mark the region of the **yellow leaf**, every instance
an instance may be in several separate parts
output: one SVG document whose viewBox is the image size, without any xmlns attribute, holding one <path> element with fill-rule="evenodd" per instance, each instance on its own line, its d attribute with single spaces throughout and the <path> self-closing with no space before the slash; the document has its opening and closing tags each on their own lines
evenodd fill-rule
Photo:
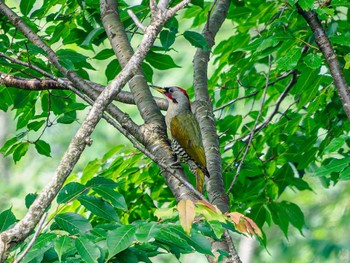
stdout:
<svg viewBox="0 0 350 263">
<path fill-rule="evenodd" d="M 192 224 L 194 220 L 195 216 L 195 207 L 192 201 L 190 200 L 182 200 L 178 203 L 177 208 L 179 214 L 180 222 L 180 223 L 185 232 L 189 235 L 190 235 L 190 231 L 192 227 Z"/>
<path fill-rule="evenodd" d="M 174 208 L 159 208 L 155 210 L 154 215 L 159 219 L 166 219 L 170 218 L 173 214 L 174 210 Z"/>
</svg>

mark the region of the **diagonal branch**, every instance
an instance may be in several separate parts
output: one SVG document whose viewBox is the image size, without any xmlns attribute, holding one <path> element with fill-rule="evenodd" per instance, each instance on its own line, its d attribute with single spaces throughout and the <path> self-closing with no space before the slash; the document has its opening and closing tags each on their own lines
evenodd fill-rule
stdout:
<svg viewBox="0 0 350 263">
<path fill-rule="evenodd" d="M 135 77 L 129 82 L 130 89 L 140 113 L 145 123 L 142 127 L 141 131 L 144 145 L 154 154 L 155 159 L 151 158 L 158 163 L 162 163 L 163 166 L 169 167 L 177 161 L 167 139 L 164 118 L 161 114 L 159 108 L 156 104 L 149 88 L 142 69 L 139 67 L 135 73 Z M 133 54 L 133 50 L 131 46 L 120 18 L 117 9 L 117 2 L 113 0 L 100 0 L 101 18 L 108 37 L 112 47 L 122 67 L 126 65 Z M 163 169 L 163 174 L 170 188 L 177 199 L 190 198 L 194 191 L 187 187 L 177 179 L 181 177 L 183 180 L 187 180 L 184 172 L 180 166 L 177 170 L 177 178 L 170 173 L 167 169 Z M 167 19 L 171 17 L 178 8 L 182 7 L 184 2 L 180 2 L 175 9 L 167 10 L 162 6 L 168 1 L 163 1 L 161 7 L 157 7 L 155 3 L 151 2 L 152 19 L 162 16 L 158 19 Z M 142 26 L 142 31 L 150 29 Z"/>
<path fill-rule="evenodd" d="M 312 10 L 306 11 L 302 9 L 297 2 L 296 5 L 298 11 L 304 18 L 309 25 L 315 36 L 315 40 L 326 60 L 339 95 L 345 112 L 349 120 L 350 118 L 350 93 L 349 88 L 344 77 L 337 58 L 332 47 L 332 45 L 316 13 Z"/>
<path fill-rule="evenodd" d="M 115 78 L 98 97 L 83 123 L 76 133 L 63 157 L 52 178 L 30 207 L 23 219 L 16 224 L 10 229 L 0 234 L 0 261 L 2 262 L 6 259 L 11 248 L 27 237 L 37 224 L 47 208 L 55 197 L 63 185 L 66 179 L 79 159 L 86 146 L 91 143 L 90 135 L 101 118 L 104 110 L 114 97 L 122 88 L 137 70 L 149 50 L 153 44 L 157 35 L 166 21 L 169 17 L 158 13 L 157 16 L 164 19 L 152 19 L 151 23 L 147 28 L 144 36 L 138 48 L 135 53 L 119 74 Z M 28 26 L 23 26 L 24 24 L 3 2 L 0 2 L 0 11 L 15 25 L 22 24 L 18 29 L 28 29 Z M 188 0 L 183 0 L 182 5 L 188 4 Z M 26 31 L 24 35 L 29 35 L 33 36 Z"/>
</svg>

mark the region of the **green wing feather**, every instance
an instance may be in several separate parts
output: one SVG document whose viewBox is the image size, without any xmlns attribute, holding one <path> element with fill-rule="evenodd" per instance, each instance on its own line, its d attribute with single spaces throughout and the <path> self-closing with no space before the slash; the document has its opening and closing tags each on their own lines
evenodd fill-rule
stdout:
<svg viewBox="0 0 350 263">
<path fill-rule="evenodd" d="M 202 142 L 202 139 L 199 126 L 193 114 L 194 113 L 188 113 L 184 114 L 181 114 L 173 118 L 170 125 L 170 131 L 173 138 L 177 140 L 177 141 L 181 146 L 194 161 L 202 167 L 205 168 L 206 166 L 206 159 L 204 150 Z"/>
</svg>

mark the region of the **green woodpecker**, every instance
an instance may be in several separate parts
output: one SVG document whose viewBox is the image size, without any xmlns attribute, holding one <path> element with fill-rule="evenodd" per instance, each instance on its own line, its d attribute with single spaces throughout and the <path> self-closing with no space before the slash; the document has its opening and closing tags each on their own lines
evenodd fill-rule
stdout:
<svg viewBox="0 0 350 263">
<path fill-rule="evenodd" d="M 206 165 L 206 159 L 202 141 L 201 132 L 197 120 L 192 112 L 189 97 L 184 89 L 175 86 L 162 88 L 155 86 L 150 86 L 166 96 L 169 102 L 169 106 L 165 117 L 167 128 L 171 136 L 171 145 L 173 150 L 177 157 L 178 161 L 188 163 L 191 172 L 195 174 L 197 189 L 201 192 L 203 192 L 204 177 L 209 175 Z"/>
</svg>

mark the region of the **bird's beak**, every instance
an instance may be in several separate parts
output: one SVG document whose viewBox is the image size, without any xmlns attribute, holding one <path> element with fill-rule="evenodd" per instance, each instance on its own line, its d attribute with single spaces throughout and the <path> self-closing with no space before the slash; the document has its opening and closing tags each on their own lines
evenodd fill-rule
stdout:
<svg viewBox="0 0 350 263">
<path fill-rule="evenodd" d="M 166 93 L 166 89 L 163 88 L 158 86 L 150 85 L 148 86 L 163 94 L 165 94 Z"/>
</svg>

